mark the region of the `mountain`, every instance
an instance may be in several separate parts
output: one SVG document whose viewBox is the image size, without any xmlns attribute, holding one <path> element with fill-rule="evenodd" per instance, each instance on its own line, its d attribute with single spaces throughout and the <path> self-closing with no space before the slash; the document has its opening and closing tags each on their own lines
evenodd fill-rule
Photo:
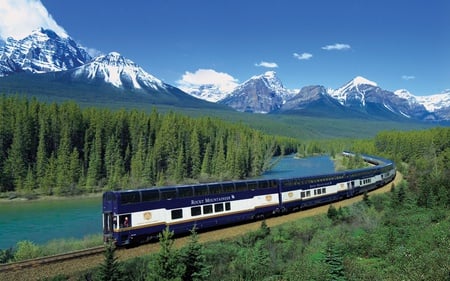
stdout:
<svg viewBox="0 0 450 281">
<path fill-rule="evenodd" d="M 10 37 L 6 41 L 0 49 L 0 77 L 20 72 L 42 73 L 62 71 L 83 65 L 92 59 L 84 48 L 77 44 L 74 40 L 69 37 L 61 37 L 51 30 L 41 29 L 33 31 L 30 35 L 20 40 L 16 40 Z"/>
<path fill-rule="evenodd" d="M 212 102 L 217 102 L 225 98 L 230 94 L 229 92 L 225 92 L 218 87 L 217 85 L 211 84 L 203 84 L 205 85 L 200 85 L 195 88 L 186 89 L 182 88 L 180 89 L 182 89 L 189 94 L 200 99 Z"/>
<path fill-rule="evenodd" d="M 406 90 L 399 90 L 394 92 L 398 95 L 406 94 L 404 93 L 407 92 L 406 96 L 418 103 L 423 105 L 428 111 L 434 113 L 437 120 L 450 120 L 450 89 L 447 90 L 439 94 L 432 95 L 426 96 L 415 96 L 410 93 Z"/>
<path fill-rule="evenodd" d="M 274 71 L 269 71 L 261 75 L 252 77 L 234 89 L 230 95 L 218 102 L 227 105 L 238 111 L 244 112 L 261 113 L 267 113 L 278 110 L 280 109 L 286 99 L 292 95 L 292 93 L 284 87 Z"/>
<path fill-rule="evenodd" d="M 305 86 L 296 94 L 287 100 L 277 113 L 294 114 L 300 114 L 306 116 L 323 116 L 334 118 L 347 118 L 351 116 L 357 116 L 362 117 L 362 114 L 358 114 L 357 112 L 353 112 L 345 107 L 337 100 L 328 94 L 328 90 L 324 86 L 317 85 L 313 86 Z"/>
<path fill-rule="evenodd" d="M 229 110 L 225 106 L 212 103 L 192 97 L 179 89 L 165 83 L 148 73 L 132 61 L 115 52 L 99 56 L 92 59 L 84 48 L 76 43 L 68 36 L 62 37 L 50 30 L 41 29 L 20 40 L 9 38 L 0 49 L 0 93 L 31 95 L 45 100 L 58 101 L 70 99 L 89 104 L 116 104 L 121 107 L 146 107 L 160 105 L 171 107 L 214 109 Z"/>
<path fill-rule="evenodd" d="M 422 104 L 409 100 L 390 91 L 385 90 L 379 87 L 376 83 L 364 78 L 359 75 L 338 89 L 329 91 L 330 95 L 340 102 L 344 106 L 374 116 L 391 118 L 400 118 L 405 117 L 409 119 L 417 119 L 422 120 L 430 118 L 433 119 L 431 115 Z"/>
<path fill-rule="evenodd" d="M 142 89 L 165 90 L 166 86 L 163 82 L 145 71 L 131 60 L 125 58 L 116 52 L 112 52 L 106 55 L 102 55 L 95 58 L 91 61 L 83 65 L 68 71 L 74 80 L 81 80 L 103 82 L 113 85 L 114 87 L 126 89 Z"/>
<path fill-rule="evenodd" d="M 415 96 L 406 90 L 400 90 L 393 92 L 383 89 L 374 82 L 360 76 L 356 77 L 338 89 L 327 89 L 321 85 L 303 87 L 300 91 L 286 89 L 274 71 L 269 71 L 261 75 L 255 76 L 234 88 L 232 92 L 225 91 L 212 83 L 198 86 L 188 94 L 177 88 L 165 83 L 147 72 L 132 61 L 115 52 L 92 58 L 84 48 L 78 44 L 66 34 L 59 35 L 51 30 L 42 28 L 21 39 L 9 38 L 5 41 L 0 41 L 0 93 L 16 93 L 40 96 L 47 100 L 57 100 L 72 99 L 92 104 L 111 102 L 143 107 L 150 105 L 165 105 L 174 107 L 213 108 L 222 110 L 232 108 L 238 111 L 257 113 L 281 113 L 321 117 L 326 116 L 336 118 L 358 118 L 382 120 L 392 120 L 435 121 L 450 120 L 450 90 L 440 94 L 426 97 Z"/>
</svg>

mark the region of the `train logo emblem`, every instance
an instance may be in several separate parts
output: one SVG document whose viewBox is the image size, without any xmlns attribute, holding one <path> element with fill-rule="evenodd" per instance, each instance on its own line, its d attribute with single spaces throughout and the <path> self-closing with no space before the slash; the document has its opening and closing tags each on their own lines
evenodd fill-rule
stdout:
<svg viewBox="0 0 450 281">
<path fill-rule="evenodd" d="M 288 195 L 289 198 L 292 198 L 294 196 L 293 192 L 289 192 Z"/>
<path fill-rule="evenodd" d="M 267 202 L 268 200 L 268 202 L 272 201 L 272 196 L 271 195 L 267 195 L 265 198 Z"/>
<path fill-rule="evenodd" d="M 151 212 L 145 212 L 143 215 L 143 216 L 145 220 L 149 220 L 153 217 L 152 216 Z"/>
</svg>

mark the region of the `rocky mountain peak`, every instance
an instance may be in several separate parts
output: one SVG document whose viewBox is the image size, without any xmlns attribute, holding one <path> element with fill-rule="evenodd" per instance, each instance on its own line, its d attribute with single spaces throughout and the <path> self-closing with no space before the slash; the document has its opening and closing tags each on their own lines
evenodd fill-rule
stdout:
<svg viewBox="0 0 450 281">
<path fill-rule="evenodd" d="M 63 71 L 80 66 L 91 60 L 90 56 L 86 50 L 69 37 L 62 37 L 51 30 L 41 28 L 32 32 L 29 36 L 19 40 L 9 37 L 0 50 L 0 76 L 9 75 L 18 72 L 26 72 L 39 73 Z"/>
<path fill-rule="evenodd" d="M 131 60 L 127 59 L 118 53 L 116 52 L 112 52 L 106 55 L 102 55 L 97 57 L 90 62 L 73 70 L 72 76 L 76 78 L 83 78 L 91 80 L 101 80 L 114 86 L 120 88 L 136 89 L 149 88 L 156 89 L 165 87 L 165 84 L 160 80 L 145 71 Z"/>
</svg>

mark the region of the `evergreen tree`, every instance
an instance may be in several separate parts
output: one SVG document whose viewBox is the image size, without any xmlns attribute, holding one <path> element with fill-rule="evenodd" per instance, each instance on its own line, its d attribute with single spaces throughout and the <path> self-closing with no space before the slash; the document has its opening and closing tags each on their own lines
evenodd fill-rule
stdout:
<svg viewBox="0 0 450 281">
<path fill-rule="evenodd" d="M 372 204 L 371 202 L 367 191 L 365 191 L 363 195 L 363 201 L 366 205 L 366 206 L 370 207 Z"/>
<path fill-rule="evenodd" d="M 328 266 L 328 271 L 327 280 L 334 281 L 343 281 L 347 280 L 345 277 L 345 272 L 343 264 L 343 258 L 341 252 L 338 250 L 336 245 L 331 241 L 330 242 L 329 241 L 325 250 L 325 262 Z"/>
<path fill-rule="evenodd" d="M 337 221 L 338 217 L 339 214 L 337 209 L 331 204 L 328 209 L 327 213 L 327 217 L 333 221 L 333 222 Z"/>
<path fill-rule="evenodd" d="M 190 239 L 188 244 L 182 251 L 182 257 L 185 268 L 185 270 L 181 280 L 186 281 L 196 281 L 207 280 L 210 274 L 210 266 L 207 265 L 206 258 L 205 254 L 204 254 L 202 245 L 198 241 L 198 236 L 194 227 L 191 231 Z"/>
<path fill-rule="evenodd" d="M 177 251 L 173 249 L 173 244 L 174 242 L 173 237 L 174 233 L 170 231 L 168 227 L 159 234 L 160 251 L 156 258 L 151 260 L 149 266 L 149 270 L 148 281 L 169 281 L 182 280 L 182 276 L 185 269 L 184 265 L 180 261 L 179 256 Z"/>
<path fill-rule="evenodd" d="M 104 262 L 100 265 L 100 269 L 98 273 L 98 279 L 102 281 L 118 281 L 122 278 L 120 278 L 119 264 L 116 257 L 115 256 L 115 246 L 113 242 L 109 242 L 109 243 L 105 245 L 104 260 Z"/>
<path fill-rule="evenodd" d="M 198 178 L 200 174 L 201 170 L 201 149 L 199 136 L 196 126 L 191 134 L 190 142 L 189 143 L 190 147 L 189 152 L 190 152 L 189 157 L 189 163 L 188 167 L 189 175 L 190 178 Z"/>
</svg>

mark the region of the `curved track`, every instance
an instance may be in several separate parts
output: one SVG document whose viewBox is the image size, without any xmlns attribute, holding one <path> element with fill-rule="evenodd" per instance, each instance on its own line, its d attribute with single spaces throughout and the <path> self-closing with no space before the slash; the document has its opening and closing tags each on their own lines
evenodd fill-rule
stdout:
<svg viewBox="0 0 450 281">
<path fill-rule="evenodd" d="M 94 248 L 58 255 L 46 257 L 14 263 L 0 265 L 0 280 L 41 280 L 46 278 L 50 278 L 59 274 L 71 277 L 74 281 L 79 279 L 74 276 L 79 276 L 82 272 L 97 266 L 103 262 L 103 257 L 104 247 L 100 246 Z M 209 242 L 232 238 L 243 234 L 247 232 L 257 230 L 261 224 L 261 220 L 228 227 L 201 233 L 199 237 L 200 242 Z M 288 214 L 283 216 L 267 218 L 266 222 L 269 227 L 273 227 L 279 225 L 302 218 L 327 213 L 330 204 L 321 206 Z M 135 248 L 120 250 L 115 253 L 118 259 L 123 260 L 159 251 L 159 243 L 150 243 Z M 361 195 L 341 201 L 332 203 L 335 207 L 348 206 L 363 199 Z M 373 194 L 387 192 L 391 189 L 392 182 L 382 187 L 368 193 Z M 175 240 L 175 246 L 180 247 L 188 242 L 188 237 L 182 237 Z M 397 186 L 402 179 L 402 175 L 398 171 L 394 182 Z"/>
</svg>

